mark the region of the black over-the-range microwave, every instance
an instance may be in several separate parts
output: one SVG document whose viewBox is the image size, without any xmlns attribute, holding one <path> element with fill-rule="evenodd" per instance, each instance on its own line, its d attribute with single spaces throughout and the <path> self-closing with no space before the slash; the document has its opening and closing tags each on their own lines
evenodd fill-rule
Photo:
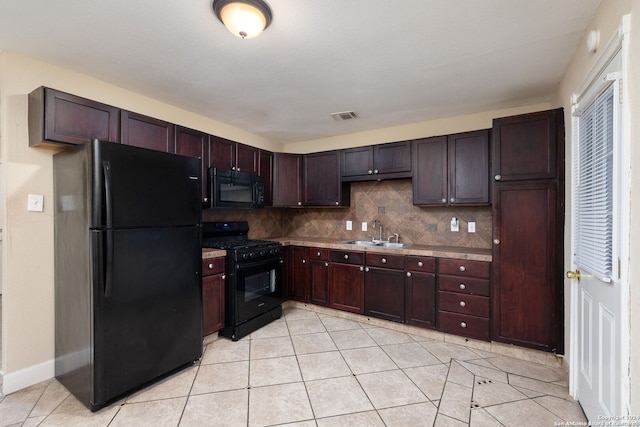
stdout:
<svg viewBox="0 0 640 427">
<path fill-rule="evenodd" d="M 210 208 L 219 209 L 255 209 L 264 207 L 264 182 L 262 176 L 229 170 L 223 170 L 216 168 L 209 168 L 208 172 L 209 178 L 209 184 Z"/>
</svg>

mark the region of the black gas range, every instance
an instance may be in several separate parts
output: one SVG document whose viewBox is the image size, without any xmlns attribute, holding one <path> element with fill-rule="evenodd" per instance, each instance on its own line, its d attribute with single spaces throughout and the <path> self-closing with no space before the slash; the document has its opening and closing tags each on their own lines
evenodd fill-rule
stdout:
<svg viewBox="0 0 640 427">
<path fill-rule="evenodd" d="M 235 341 L 245 336 L 276 319 L 280 318 L 282 314 L 281 302 L 282 270 L 282 246 L 279 242 L 264 240 L 253 240 L 248 238 L 249 225 L 247 221 L 230 221 L 226 222 L 202 222 L 202 247 L 226 250 L 225 265 L 225 325 L 220 334 Z"/>
</svg>

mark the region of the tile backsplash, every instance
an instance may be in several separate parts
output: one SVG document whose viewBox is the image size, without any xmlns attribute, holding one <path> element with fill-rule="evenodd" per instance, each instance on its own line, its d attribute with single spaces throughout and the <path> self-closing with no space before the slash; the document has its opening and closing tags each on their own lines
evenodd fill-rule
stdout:
<svg viewBox="0 0 640 427">
<path fill-rule="evenodd" d="M 379 236 L 379 228 L 371 229 L 375 219 L 382 223 L 384 240 L 395 233 L 400 235 L 400 242 L 407 243 L 487 249 L 491 249 L 492 233 L 492 220 L 491 207 L 415 207 L 412 202 L 412 184 L 410 179 L 351 183 L 351 206 L 344 208 L 266 208 L 252 211 L 216 210 L 203 210 L 203 221 L 246 220 L 250 223 L 250 238 L 265 238 L 282 236 L 311 237 L 320 237 L 340 240 L 371 239 L 371 235 Z M 452 216 L 459 220 L 459 232 L 451 232 L 450 227 Z M 471 220 L 476 223 L 476 233 L 468 233 L 468 224 Z M 353 231 L 346 230 L 346 221 L 352 221 Z M 368 231 L 361 231 L 362 221 L 367 223 Z"/>
</svg>

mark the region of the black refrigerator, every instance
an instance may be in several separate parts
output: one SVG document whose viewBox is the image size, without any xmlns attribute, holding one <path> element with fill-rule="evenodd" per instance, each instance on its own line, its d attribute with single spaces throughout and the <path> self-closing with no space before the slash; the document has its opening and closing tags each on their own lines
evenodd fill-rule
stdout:
<svg viewBox="0 0 640 427">
<path fill-rule="evenodd" d="M 55 211 L 54 221 L 55 277 L 55 377 L 73 394 L 93 412 L 117 399 L 199 359 L 202 354 L 201 235 L 201 184 L 199 159 L 103 141 L 94 140 L 53 155 Z"/>
</svg>

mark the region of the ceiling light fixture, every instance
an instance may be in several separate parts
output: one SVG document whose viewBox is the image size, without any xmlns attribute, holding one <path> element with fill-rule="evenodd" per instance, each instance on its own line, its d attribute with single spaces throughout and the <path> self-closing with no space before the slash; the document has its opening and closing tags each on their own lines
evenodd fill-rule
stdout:
<svg viewBox="0 0 640 427">
<path fill-rule="evenodd" d="M 268 5 L 261 0 L 213 0 L 212 6 L 215 13 L 218 18 L 227 28 L 233 34 L 244 39 L 249 39 L 258 36 L 262 31 L 268 27 L 272 19 L 272 14 Z"/>
</svg>

